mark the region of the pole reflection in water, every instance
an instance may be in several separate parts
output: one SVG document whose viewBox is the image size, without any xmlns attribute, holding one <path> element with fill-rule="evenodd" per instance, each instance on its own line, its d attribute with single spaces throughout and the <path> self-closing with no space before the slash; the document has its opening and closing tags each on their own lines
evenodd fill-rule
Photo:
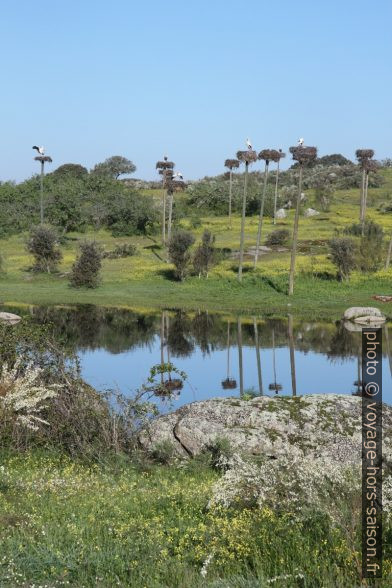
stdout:
<svg viewBox="0 0 392 588">
<path fill-rule="evenodd" d="M 387 323 L 385 323 L 384 328 L 384 332 L 386 344 L 386 351 L 388 358 L 389 363 L 389 367 L 391 375 L 392 375 L 392 358 L 390 345 L 389 334 Z"/>
<path fill-rule="evenodd" d="M 237 324 L 237 331 L 238 353 L 239 367 L 240 389 L 240 396 L 243 396 L 244 391 L 243 372 L 243 363 L 242 340 L 242 328 L 241 317 L 238 317 Z"/>
<path fill-rule="evenodd" d="M 275 346 L 275 331 L 273 327 L 272 328 L 272 341 L 273 363 L 273 372 L 274 380 L 273 382 L 269 384 L 269 390 L 274 391 L 275 391 L 275 394 L 279 394 L 277 393 L 283 389 L 283 388 L 281 384 L 277 383 L 276 367 Z"/>
<path fill-rule="evenodd" d="M 255 345 L 256 353 L 257 369 L 258 377 L 258 381 L 259 391 L 260 395 L 263 395 L 262 374 L 261 369 L 260 348 L 259 349 L 258 327 L 257 322 L 255 317 L 253 318 L 254 328 Z"/>
<path fill-rule="evenodd" d="M 289 338 L 290 356 L 291 375 L 292 387 L 292 396 L 296 396 L 296 381 L 295 358 L 295 349 L 294 345 L 293 326 L 293 319 L 291 313 L 288 316 L 288 334 Z"/>
<path fill-rule="evenodd" d="M 230 320 L 228 320 L 227 325 L 227 368 L 226 379 L 221 382 L 222 387 L 224 390 L 227 389 L 234 389 L 237 387 L 237 383 L 235 379 L 230 377 L 230 350 L 231 352 L 230 345 Z"/>
</svg>

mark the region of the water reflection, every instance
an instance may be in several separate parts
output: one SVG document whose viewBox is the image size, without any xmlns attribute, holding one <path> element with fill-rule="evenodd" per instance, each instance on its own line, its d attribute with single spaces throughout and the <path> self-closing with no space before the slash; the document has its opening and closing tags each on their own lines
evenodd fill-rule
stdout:
<svg viewBox="0 0 392 588">
<path fill-rule="evenodd" d="M 35 322 L 51 324 L 55 335 L 69 351 L 77 352 L 81 360 L 83 376 L 97 388 L 117 386 L 125 392 L 135 389 L 145 381 L 151 366 L 158 363 L 171 363 L 187 373 L 190 386 L 186 384 L 176 400 L 177 404 L 214 396 L 243 395 L 250 391 L 254 394 L 278 394 L 299 395 L 313 393 L 361 393 L 361 328 L 339 321 L 335 323 L 298 320 L 293 314 L 281 319 L 267 319 L 255 316 L 224 317 L 204 311 L 189 313 L 180 310 L 157 312 L 134 311 L 84 305 L 72 307 L 32 307 L 27 311 Z M 391 345 L 389 329 L 386 325 L 383 329 L 384 373 L 384 399 L 392 403 L 391 384 L 392 366 Z M 171 375 L 165 381 L 162 373 L 161 383 L 174 388 L 179 385 Z"/>
</svg>

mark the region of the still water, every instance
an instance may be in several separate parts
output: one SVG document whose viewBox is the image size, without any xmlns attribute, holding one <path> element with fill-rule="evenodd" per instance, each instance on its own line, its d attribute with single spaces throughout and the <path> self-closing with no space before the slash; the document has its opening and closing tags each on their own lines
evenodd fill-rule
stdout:
<svg viewBox="0 0 392 588">
<path fill-rule="evenodd" d="M 38 323 L 51 323 L 56 335 L 69 350 L 78 354 L 84 379 L 99 390 L 116 389 L 125 394 L 130 394 L 145 382 L 153 365 L 169 361 L 188 375 L 182 390 L 171 400 L 170 409 L 178 407 L 185 403 L 214 397 L 235 396 L 248 393 L 270 395 L 298 395 L 320 393 L 354 394 L 357 390 L 360 377 L 361 345 L 361 333 L 350 330 L 341 322 L 310 322 L 290 316 L 282 319 L 268 319 L 258 316 L 229 317 L 203 311 L 188 313 L 178 310 L 155 312 L 110 309 L 87 305 L 71 307 L 30 307 L 26 312 Z M 392 331 L 383 327 L 383 395 L 385 403 L 392 404 Z"/>
</svg>

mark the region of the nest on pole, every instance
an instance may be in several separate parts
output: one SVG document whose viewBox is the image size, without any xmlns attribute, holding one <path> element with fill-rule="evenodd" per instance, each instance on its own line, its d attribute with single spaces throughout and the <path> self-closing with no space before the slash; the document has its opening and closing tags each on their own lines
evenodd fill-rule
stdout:
<svg viewBox="0 0 392 588">
<path fill-rule="evenodd" d="M 158 161 L 156 164 L 156 169 L 162 169 L 160 170 L 169 169 L 173 169 L 175 164 L 172 162 L 165 160 L 161 161 Z"/>
<path fill-rule="evenodd" d="M 49 156 L 43 156 L 39 155 L 41 156 L 36 156 L 34 159 L 37 161 L 41 161 L 39 162 L 44 163 L 46 162 L 50 163 L 52 162 L 52 158 Z"/>
<path fill-rule="evenodd" d="M 226 159 L 223 165 L 231 170 L 239 167 L 240 163 L 238 160 L 239 159 Z"/>
<path fill-rule="evenodd" d="M 168 179 L 166 179 L 165 184 L 165 186 L 169 192 L 178 192 L 183 191 L 186 187 L 186 185 L 184 181 Z"/>
<path fill-rule="evenodd" d="M 374 155 L 374 150 L 370 149 L 357 149 L 355 153 L 357 159 L 361 162 L 364 160 L 371 159 Z"/>
<path fill-rule="evenodd" d="M 238 160 L 245 163 L 251 163 L 257 161 L 257 155 L 256 151 L 252 150 L 248 149 L 250 150 L 242 151 L 238 151 L 236 155 Z"/>
<path fill-rule="evenodd" d="M 260 151 L 258 155 L 258 159 L 263 160 L 267 162 L 273 161 L 276 162 L 280 160 L 280 152 L 274 149 L 263 149 L 265 150 Z"/>
<path fill-rule="evenodd" d="M 310 164 L 316 159 L 317 155 L 317 148 L 313 147 L 293 146 L 289 150 L 292 155 L 293 160 L 297 161 L 301 164 Z"/>
<path fill-rule="evenodd" d="M 234 389 L 237 387 L 237 383 L 235 379 L 231 378 L 227 378 L 221 382 L 221 385 L 224 390 L 229 389 Z"/>
</svg>

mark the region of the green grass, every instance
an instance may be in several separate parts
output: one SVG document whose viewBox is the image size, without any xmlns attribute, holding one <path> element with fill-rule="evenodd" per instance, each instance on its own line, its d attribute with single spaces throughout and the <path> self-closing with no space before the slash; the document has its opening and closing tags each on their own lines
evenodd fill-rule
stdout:
<svg viewBox="0 0 392 588">
<path fill-rule="evenodd" d="M 0 240 L 0 251 L 5 259 L 5 271 L 0 278 L 0 302 L 45 304 L 82 303 L 135 307 L 180 307 L 188 309 L 207 308 L 213 310 L 270 314 L 286 314 L 289 310 L 299 315 L 338 318 L 347 306 L 373 304 L 372 294 L 391 294 L 392 269 L 369 275 L 354 274 L 349 284 L 340 284 L 334 278 L 336 271 L 328 258 L 328 242 L 335 230 L 357 221 L 359 190 L 338 191 L 330 212 L 312 218 L 300 220 L 299 247 L 295 293 L 293 297 L 286 296 L 290 253 L 273 251 L 261 256 L 256 272 L 251 259 L 247 260 L 243 284 L 238 284 L 236 277 L 236 261 L 226 259 L 212 271 L 209 279 L 188 278 L 184 283 L 175 282 L 171 276 L 172 265 L 165 263 L 166 253 L 160 246 L 159 235 L 151 237 L 114 238 L 106 232 L 71 235 L 63 249 L 64 256 L 59 275 L 33 275 L 28 269 L 32 262 L 24 248 L 25 234 Z M 102 285 L 97 290 L 77 290 L 69 288 L 67 275 L 75 258 L 79 240 L 94 238 L 108 249 L 121 242 L 131 242 L 138 246 L 138 255 L 126 259 L 104 260 Z M 205 228 L 210 229 L 216 237 L 216 247 L 237 250 L 241 218 L 235 215 L 231 231 L 225 217 L 204 217 L 201 226 L 192 230 L 198 239 Z M 375 209 L 379 203 L 388 199 L 392 189 L 392 170 L 384 170 L 387 181 L 382 188 L 370 190 L 370 203 L 374 206 L 368 210 L 368 218 L 382 224 L 387 235 L 392 234 L 392 215 L 381 214 Z M 246 233 L 246 247 L 255 245 L 258 218 L 247 218 Z M 292 228 L 293 216 L 293 212 L 274 227 L 270 219 L 265 220 L 264 239 L 275 228 Z M 392 304 L 388 303 L 382 307 L 392 317 Z M 159 196 L 159 191 L 148 191 L 145 197 Z M 183 219 L 180 225 L 190 229 L 189 220 Z M 308 205 L 314 205 L 310 198 Z"/>
<path fill-rule="evenodd" d="M 152 465 L 143 470 L 126 460 L 110 459 L 111 465 L 84 465 L 57 454 L 33 452 L 19 455 L 1 453 L 0 484 L 0 585 L 5 588 L 20 586 L 63 586 L 94 587 L 131 586 L 135 588 L 187 588 L 207 586 L 218 588 L 261 588 L 268 585 L 266 579 L 287 573 L 289 577 L 273 583 L 278 588 L 300 587 L 347 587 L 359 585 L 355 561 L 358 556 L 356 549 L 348 545 L 345 534 L 333 528 L 321 517 L 316 515 L 304 523 L 294 522 L 289 515 L 279 514 L 269 509 L 206 509 L 217 474 L 201 465 L 192 464 L 186 468 Z M 384 562 L 385 586 L 390 586 L 392 579 L 391 561 L 385 557 Z M 206 578 L 200 574 L 204 561 L 213 553 Z M 302 581 L 291 578 L 299 574 L 304 575 Z"/>
</svg>

